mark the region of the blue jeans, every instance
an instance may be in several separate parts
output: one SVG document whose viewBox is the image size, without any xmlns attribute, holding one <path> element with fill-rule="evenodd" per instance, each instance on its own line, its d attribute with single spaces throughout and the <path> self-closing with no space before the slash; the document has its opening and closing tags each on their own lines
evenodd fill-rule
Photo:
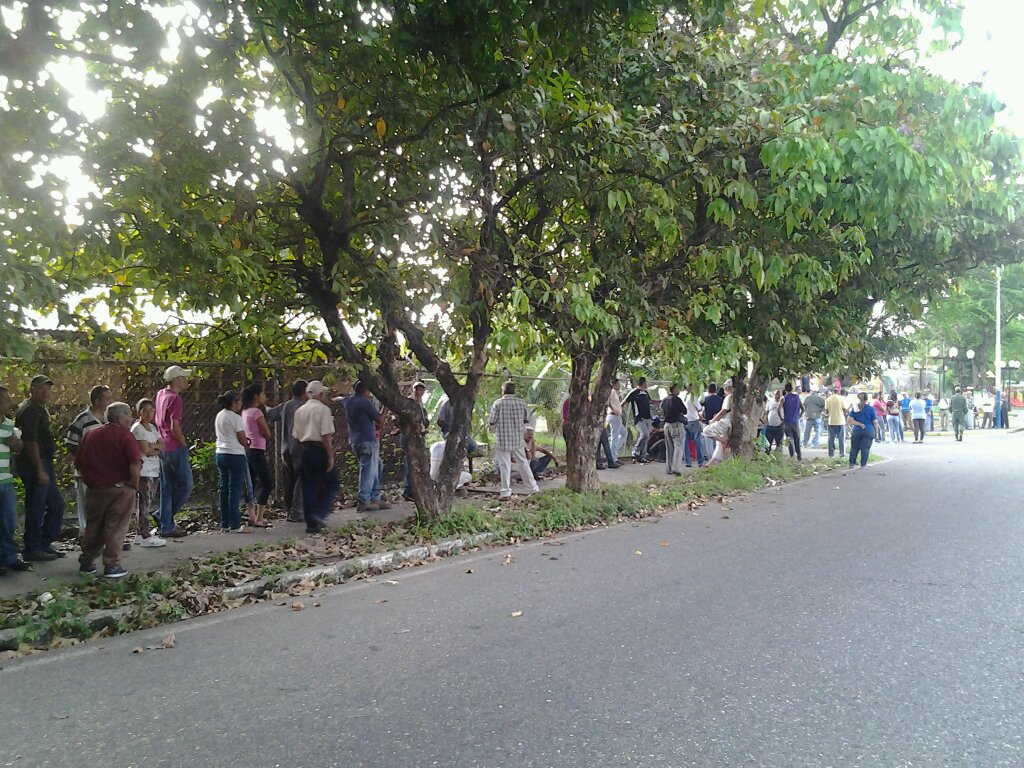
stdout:
<svg viewBox="0 0 1024 768">
<path fill-rule="evenodd" d="M 860 467 L 866 466 L 872 444 L 874 440 L 874 433 L 872 429 L 868 428 L 854 428 L 851 434 L 851 449 L 849 459 L 849 466 L 854 467 L 857 462 L 858 451 L 860 455 Z"/>
<path fill-rule="evenodd" d="M 16 494 L 13 482 L 0 483 L 0 566 L 10 566 L 18 560 L 18 550 L 14 538 L 17 525 Z"/>
<path fill-rule="evenodd" d="M 612 453 L 617 459 L 622 446 L 626 439 L 626 430 L 620 415 L 612 414 L 608 416 L 608 425 L 610 432 L 610 445 Z"/>
<path fill-rule="evenodd" d="M 328 456 L 322 443 L 310 442 L 299 444 L 298 460 L 302 491 L 303 514 L 308 530 L 318 529 L 331 513 L 338 490 L 337 474 L 333 468 L 328 472 L 327 466 Z"/>
<path fill-rule="evenodd" d="M 175 529 L 174 517 L 181 509 L 189 498 L 193 488 L 193 478 L 189 460 L 188 448 L 183 446 L 172 451 L 166 451 L 160 454 L 161 472 L 160 479 L 161 493 L 159 517 L 160 521 L 160 533 L 165 534 Z"/>
<path fill-rule="evenodd" d="M 25 493 L 25 514 L 24 553 L 35 552 L 49 548 L 60 536 L 65 510 L 65 502 L 56 483 L 52 462 L 43 461 L 43 466 L 49 477 L 49 484 L 39 485 L 34 474 L 22 476 Z"/>
<path fill-rule="evenodd" d="M 813 425 L 814 437 L 811 447 L 815 448 L 819 448 L 820 435 L 822 424 L 822 420 L 820 417 L 815 419 L 806 418 L 802 442 L 805 447 L 810 443 L 810 436 Z"/>
<path fill-rule="evenodd" d="M 217 453 L 215 458 L 218 472 L 221 528 L 234 530 L 241 527 L 241 492 L 248 470 L 246 457 L 242 454 L 233 454 Z"/>
<path fill-rule="evenodd" d="M 900 416 L 890 415 L 887 418 L 889 433 L 889 438 L 891 442 L 903 442 L 904 436 L 902 420 Z"/>
<path fill-rule="evenodd" d="M 704 450 L 704 443 L 702 431 L 702 426 L 700 420 L 696 420 L 686 422 L 686 434 L 688 439 L 692 439 L 695 445 L 698 465 L 702 465 L 706 462 L 706 458 Z M 691 467 L 691 456 L 688 444 L 684 450 L 685 464 L 687 467 Z"/>
<path fill-rule="evenodd" d="M 830 458 L 835 456 L 835 445 L 838 441 L 839 449 L 839 454 L 842 458 L 845 454 L 845 444 L 843 430 L 843 425 L 828 425 L 828 453 Z"/>
<path fill-rule="evenodd" d="M 351 447 L 359 462 L 359 481 L 358 498 L 361 503 L 366 504 L 380 499 L 380 478 L 382 466 L 379 453 L 380 445 L 377 440 L 367 442 L 352 443 Z"/>
</svg>

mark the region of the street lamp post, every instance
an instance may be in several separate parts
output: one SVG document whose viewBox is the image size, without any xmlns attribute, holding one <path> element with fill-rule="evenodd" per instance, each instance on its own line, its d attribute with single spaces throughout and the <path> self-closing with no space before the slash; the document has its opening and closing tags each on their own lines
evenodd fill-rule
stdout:
<svg viewBox="0 0 1024 768">
<path fill-rule="evenodd" d="M 937 367 L 939 358 L 941 354 L 940 349 L 936 347 L 932 347 L 929 352 L 930 355 L 933 360 L 933 367 Z M 942 385 L 942 378 L 940 374 L 940 389 Z M 945 361 L 943 357 L 943 373 L 944 371 Z M 941 395 L 941 391 L 939 394 Z"/>
<path fill-rule="evenodd" d="M 959 354 L 959 349 L 956 347 L 950 347 L 948 351 L 949 357 L 956 362 L 957 374 L 957 383 L 962 385 L 962 370 L 960 367 L 960 362 L 958 358 Z"/>
<path fill-rule="evenodd" d="M 919 377 L 919 385 L 918 390 L 923 389 L 923 374 L 922 365 L 918 362 L 914 362 L 913 367 L 918 371 Z"/>
<path fill-rule="evenodd" d="M 965 355 L 968 361 L 968 364 L 971 370 L 970 381 L 970 385 L 972 389 L 976 381 L 975 380 L 974 375 L 973 362 L 975 355 L 975 351 L 972 349 L 968 349 Z"/>
</svg>

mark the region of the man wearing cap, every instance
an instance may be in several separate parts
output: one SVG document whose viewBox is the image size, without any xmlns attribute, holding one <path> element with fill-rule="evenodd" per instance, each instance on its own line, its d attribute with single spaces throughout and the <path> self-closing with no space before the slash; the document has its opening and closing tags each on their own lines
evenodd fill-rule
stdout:
<svg viewBox="0 0 1024 768">
<path fill-rule="evenodd" d="M 165 447 L 160 456 L 161 468 L 160 480 L 161 486 L 159 536 L 176 538 L 185 536 L 186 532 L 175 524 L 175 516 L 188 500 L 193 488 L 193 480 L 187 444 L 182 431 L 183 402 L 180 393 L 188 388 L 192 371 L 173 364 L 165 370 L 164 376 L 167 386 L 159 391 L 154 398 L 155 408 L 155 422 Z"/>
<path fill-rule="evenodd" d="M 67 431 L 66 438 L 69 453 L 73 459 L 84 435 L 105 423 L 105 410 L 112 401 L 113 397 L 109 387 L 105 385 L 96 385 L 90 391 L 90 406 L 75 416 Z M 78 518 L 80 533 L 84 531 L 86 526 L 85 503 L 86 487 L 76 467 L 75 471 L 76 481 L 76 510 Z"/>
<path fill-rule="evenodd" d="M 427 385 L 421 381 L 416 381 L 413 386 L 413 395 L 412 399 L 420 409 L 420 417 L 417 428 L 420 434 L 425 434 L 429 426 L 429 415 L 424 405 L 423 400 Z M 400 440 L 404 459 L 405 479 L 403 498 L 407 501 L 413 501 L 410 470 L 410 463 L 406 438 L 403 433 Z"/>
<path fill-rule="evenodd" d="M 380 485 L 382 464 L 380 458 L 380 447 L 378 432 L 383 423 L 383 416 L 377 409 L 371 399 L 371 394 L 365 382 L 357 381 L 354 387 L 354 394 L 344 402 L 348 426 L 349 445 L 359 462 L 359 481 L 357 511 L 361 512 L 388 509 L 389 505 L 381 501 Z"/>
<path fill-rule="evenodd" d="M 308 399 L 307 391 L 308 381 L 299 378 L 291 385 L 292 398 L 273 407 L 267 412 L 266 419 L 268 423 L 281 422 L 281 441 L 280 450 L 281 454 L 284 494 L 284 504 L 287 510 L 287 519 L 291 522 L 303 522 L 301 495 L 301 484 L 297 468 L 293 436 L 294 414 Z"/>
<path fill-rule="evenodd" d="M 122 546 L 136 502 L 136 496 L 140 482 L 142 459 L 138 443 L 131 431 L 132 409 L 127 403 L 115 402 L 106 407 L 104 424 L 88 432 L 83 438 L 75 455 L 75 464 L 86 486 L 86 505 L 87 525 L 81 543 L 80 574 L 96 574 L 95 559 L 102 553 L 105 579 L 120 579 L 128 574 L 120 564 Z"/>
<path fill-rule="evenodd" d="M 53 462 L 56 448 L 46 404 L 51 398 L 53 381 L 44 375 L 37 375 L 31 380 L 28 399 L 21 404 L 15 418 L 15 425 L 21 430 L 23 447 L 18 459 L 18 473 L 23 482 L 25 497 L 24 559 L 28 561 L 49 561 L 65 555 L 51 546 L 60 536 L 65 508 L 65 503 L 55 481 Z"/>
<path fill-rule="evenodd" d="M 307 533 L 317 533 L 325 530 L 325 519 L 330 515 L 338 488 L 338 482 L 334 468 L 335 460 L 333 441 L 335 430 L 333 414 L 327 402 L 328 389 L 322 382 L 313 380 L 306 387 L 307 400 L 295 411 L 293 429 L 293 448 L 297 453 L 297 462 L 302 488 L 302 503 Z"/>
</svg>

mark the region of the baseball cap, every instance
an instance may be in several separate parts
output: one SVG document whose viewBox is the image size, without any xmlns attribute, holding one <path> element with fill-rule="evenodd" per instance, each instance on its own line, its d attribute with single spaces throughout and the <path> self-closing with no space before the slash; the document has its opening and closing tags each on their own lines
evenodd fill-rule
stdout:
<svg viewBox="0 0 1024 768">
<path fill-rule="evenodd" d="M 422 381 L 416 381 L 413 385 L 413 389 L 415 390 L 417 388 L 422 388 L 427 389 L 426 384 Z"/>
<path fill-rule="evenodd" d="M 733 388 L 733 381 L 731 377 L 724 382 L 723 387 L 724 388 Z"/>
<path fill-rule="evenodd" d="M 315 398 L 328 391 L 328 388 L 321 382 L 317 380 L 309 382 L 306 388 L 306 392 L 311 398 Z"/>
<path fill-rule="evenodd" d="M 52 385 L 55 383 L 48 376 L 41 374 L 35 376 L 31 379 L 30 386 L 35 387 L 44 384 Z"/>
<path fill-rule="evenodd" d="M 172 365 L 165 370 L 164 375 L 164 381 L 170 381 L 179 377 L 184 377 L 188 378 L 192 376 L 193 371 L 190 369 L 185 369 L 177 365 Z"/>
</svg>

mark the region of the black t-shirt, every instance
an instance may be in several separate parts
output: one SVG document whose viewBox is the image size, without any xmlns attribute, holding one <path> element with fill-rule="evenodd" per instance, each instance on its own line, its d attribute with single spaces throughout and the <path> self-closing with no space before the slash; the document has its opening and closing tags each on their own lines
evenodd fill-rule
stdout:
<svg viewBox="0 0 1024 768">
<path fill-rule="evenodd" d="M 687 410 L 680 397 L 676 395 L 670 395 L 661 402 L 662 414 L 665 422 L 670 424 L 684 422 Z"/>
<path fill-rule="evenodd" d="M 56 444 L 51 431 L 49 415 L 45 407 L 29 399 L 22 403 L 17 412 L 14 424 L 22 431 L 22 440 L 26 442 L 33 442 L 37 444 L 41 459 L 45 462 L 54 460 Z M 30 465 L 27 458 L 23 453 L 20 458 L 19 469 L 23 474 Z"/>
<path fill-rule="evenodd" d="M 705 422 L 710 422 L 714 417 L 722 408 L 724 400 L 720 395 L 715 394 L 705 396 L 703 403 L 704 409 L 704 418 Z"/>
<path fill-rule="evenodd" d="M 633 402 L 635 417 L 634 422 L 637 423 L 642 420 L 648 420 L 652 419 L 651 408 L 651 399 L 646 390 L 638 390 L 633 398 Z"/>
</svg>

